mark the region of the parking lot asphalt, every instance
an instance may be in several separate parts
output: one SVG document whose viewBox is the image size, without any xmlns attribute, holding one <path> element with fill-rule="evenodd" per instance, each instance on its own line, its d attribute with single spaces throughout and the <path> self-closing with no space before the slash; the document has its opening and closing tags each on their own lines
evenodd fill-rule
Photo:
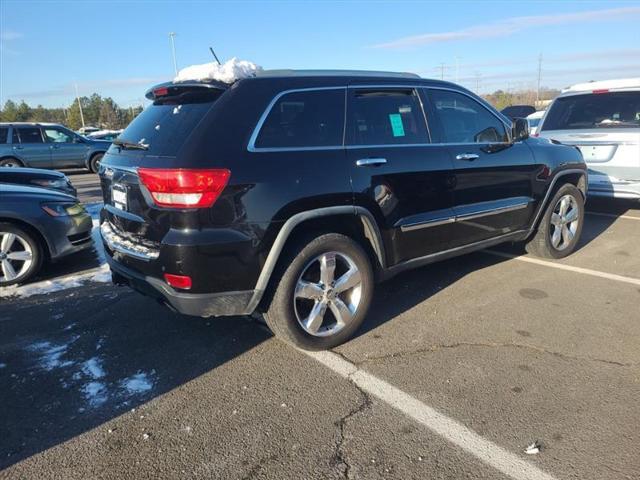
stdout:
<svg viewBox="0 0 640 480">
<path fill-rule="evenodd" d="M 0 478 L 310 478 L 413 479 L 507 478 L 636 479 L 640 468 L 637 446 L 640 442 L 640 204 L 590 200 L 583 233 L 580 249 L 568 259 L 550 262 L 530 258 L 519 246 L 480 252 L 405 273 L 379 286 L 369 318 L 355 339 L 329 353 L 308 355 L 279 342 L 260 323 L 248 318 L 201 319 L 177 315 L 130 290 L 99 283 L 28 298 L 0 298 Z M 526 455 L 524 449 L 536 440 L 542 445 L 538 455 Z M 89 178 L 84 199 L 92 199 Z"/>
</svg>

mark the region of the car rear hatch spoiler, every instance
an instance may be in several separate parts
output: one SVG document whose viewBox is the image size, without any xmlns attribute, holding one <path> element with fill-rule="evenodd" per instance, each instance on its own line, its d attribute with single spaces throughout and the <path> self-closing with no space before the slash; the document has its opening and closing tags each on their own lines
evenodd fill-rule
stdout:
<svg viewBox="0 0 640 480">
<path fill-rule="evenodd" d="M 201 93 L 208 89 L 220 90 L 224 91 L 232 85 L 217 81 L 205 82 L 191 81 L 193 82 L 182 82 L 178 83 L 170 82 L 159 84 L 149 89 L 145 94 L 146 98 L 153 101 L 179 97 L 186 94 L 187 95 L 193 93 Z"/>
</svg>

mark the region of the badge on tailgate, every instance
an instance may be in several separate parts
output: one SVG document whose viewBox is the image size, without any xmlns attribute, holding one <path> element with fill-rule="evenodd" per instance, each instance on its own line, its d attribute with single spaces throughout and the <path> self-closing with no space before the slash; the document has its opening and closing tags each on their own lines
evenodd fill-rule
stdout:
<svg viewBox="0 0 640 480">
<path fill-rule="evenodd" d="M 114 206 L 119 209 L 126 211 L 127 209 L 127 191 L 126 187 L 120 184 L 114 183 L 111 188 L 111 198 Z"/>
</svg>

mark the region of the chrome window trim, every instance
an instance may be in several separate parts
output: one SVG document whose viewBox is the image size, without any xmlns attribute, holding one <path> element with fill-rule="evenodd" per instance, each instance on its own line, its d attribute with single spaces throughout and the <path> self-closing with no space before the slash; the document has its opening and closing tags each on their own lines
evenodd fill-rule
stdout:
<svg viewBox="0 0 640 480">
<path fill-rule="evenodd" d="M 419 144 L 385 144 L 363 145 L 344 145 L 346 150 L 364 149 L 377 148 L 387 148 L 410 147 L 425 147 L 432 146 L 435 144 L 427 143 L 421 143 Z"/>
<path fill-rule="evenodd" d="M 246 149 L 250 152 L 271 152 L 294 151 L 325 150 L 331 150 L 342 149 L 344 145 L 324 146 L 294 147 L 256 147 L 255 144 L 259 135 L 260 131 L 272 109 L 280 98 L 288 94 L 294 93 L 320 91 L 337 90 L 346 90 L 346 86 L 316 87 L 290 89 L 282 91 L 275 95 L 262 114 L 253 130 Z M 343 121 L 343 142 L 344 144 L 345 126 Z M 346 95 L 344 108 L 346 113 Z"/>
</svg>

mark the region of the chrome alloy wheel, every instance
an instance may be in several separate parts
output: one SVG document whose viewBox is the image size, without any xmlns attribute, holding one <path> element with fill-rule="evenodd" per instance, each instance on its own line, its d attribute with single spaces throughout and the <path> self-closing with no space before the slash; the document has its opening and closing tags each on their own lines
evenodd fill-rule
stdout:
<svg viewBox="0 0 640 480">
<path fill-rule="evenodd" d="M 361 274 L 354 261 L 348 256 L 343 253 L 335 252 L 327 252 L 316 257 L 306 265 L 297 281 L 294 294 L 294 307 L 297 320 L 304 331 L 314 336 L 324 337 L 336 334 L 352 322 L 361 300 L 362 284 Z"/>
<path fill-rule="evenodd" d="M 33 262 L 33 253 L 31 247 L 27 241 L 19 235 L 11 232 L 4 232 L 0 231 L 0 284 L 11 281 L 24 275 L 29 269 Z"/>
<path fill-rule="evenodd" d="M 553 210 L 551 217 L 551 222 L 550 237 L 552 246 L 557 250 L 561 251 L 567 248 L 575 236 L 579 225 L 579 207 L 575 199 L 572 195 L 565 195 L 559 199 Z"/>
</svg>

